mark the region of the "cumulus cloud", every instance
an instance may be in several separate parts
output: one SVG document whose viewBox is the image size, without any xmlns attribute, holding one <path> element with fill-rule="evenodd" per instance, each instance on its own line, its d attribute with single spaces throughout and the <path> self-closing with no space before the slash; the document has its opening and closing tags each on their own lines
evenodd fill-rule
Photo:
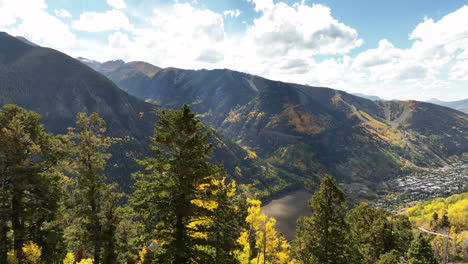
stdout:
<svg viewBox="0 0 468 264">
<path fill-rule="evenodd" d="M 73 21 L 72 25 L 74 29 L 81 31 L 94 32 L 98 32 L 118 30 L 122 29 L 127 30 L 133 30 L 133 26 L 131 25 L 127 16 L 122 12 L 118 10 L 112 10 L 101 13 L 95 12 L 85 12 L 81 14 L 78 20 Z"/>
<path fill-rule="evenodd" d="M 47 6 L 44 0 L 11 0 L 13 1 L 0 0 L 0 30 L 5 31 L 12 35 L 18 36 L 22 36 L 37 44 L 64 50 L 74 47 L 76 40 L 76 35 L 70 31 L 69 26 L 53 15 L 49 14 L 46 10 Z"/>
<path fill-rule="evenodd" d="M 290 6 L 282 2 L 274 4 L 270 1 L 260 0 L 252 0 L 255 4 L 256 10 L 260 10 L 262 14 L 259 18 L 255 19 L 253 25 L 248 28 L 246 34 L 246 40 L 255 44 L 258 53 L 267 57 L 292 55 L 300 53 L 310 56 L 321 54 L 344 54 L 348 52 L 352 49 L 360 46 L 363 42 L 359 38 L 356 30 L 338 21 L 331 16 L 330 8 L 318 4 L 310 6 L 299 4 Z"/>
<path fill-rule="evenodd" d="M 54 12 L 55 15 L 59 17 L 66 18 L 70 18 L 71 16 L 71 14 L 65 9 L 55 9 Z"/>
<path fill-rule="evenodd" d="M 239 17 L 242 12 L 238 9 L 234 9 L 236 10 L 225 10 L 223 13 L 224 16 L 228 17 L 235 18 Z"/>
<path fill-rule="evenodd" d="M 116 9 L 122 9 L 126 8 L 126 2 L 125 4 L 124 0 L 106 0 L 107 4 L 112 7 Z"/>
<path fill-rule="evenodd" d="M 211 63 L 215 63 L 220 61 L 224 58 L 223 54 L 222 54 L 215 50 L 209 49 L 204 49 L 206 50 L 202 50 L 199 55 L 196 59 L 198 61 L 206 62 Z"/>
<path fill-rule="evenodd" d="M 195 68 L 208 67 L 220 64 L 224 57 L 227 38 L 224 28 L 223 14 L 219 14 L 207 9 L 197 8 L 188 3 L 176 3 L 171 6 L 158 8 L 154 9 L 152 15 L 149 20 L 150 25 L 143 27 L 136 27 L 134 30 L 124 33 L 120 31 L 112 33 L 108 38 L 108 48 L 105 53 L 110 53 L 110 59 L 114 59 L 119 58 L 129 60 L 141 60 L 148 61 L 156 65 L 164 67 L 172 67 Z"/>
<path fill-rule="evenodd" d="M 260 11 L 265 11 L 271 9 L 274 5 L 272 0 L 246 0 L 249 2 L 255 5 L 255 11 L 259 12 Z"/>
<path fill-rule="evenodd" d="M 225 30 L 224 20 L 241 16 L 241 10 L 228 10 L 219 13 L 188 3 L 178 3 L 154 9 L 145 24 L 133 25 L 125 13 L 126 3 L 121 0 L 106 0 L 113 9 L 103 12 L 85 12 L 69 24 L 62 21 L 72 16 L 66 9 L 57 9 L 48 14 L 45 0 L 0 0 L 0 29 L 14 35 L 21 35 L 40 45 L 56 48 L 75 56 L 79 55 L 100 60 L 117 59 L 146 61 L 162 67 L 199 68 L 228 68 L 259 75 L 272 79 L 318 86 L 326 86 L 343 90 L 377 95 L 385 98 L 424 99 L 435 97 L 446 99 L 466 96 L 466 83 L 468 76 L 468 6 L 463 7 L 437 20 L 426 18 L 420 22 L 408 36 L 411 46 L 401 49 L 386 39 L 380 40 L 376 48 L 365 50 L 353 56 L 348 52 L 362 45 L 363 41 L 359 36 L 357 30 L 334 18 L 330 8 L 321 4 L 308 5 L 303 1 L 290 5 L 280 1 L 266 0 L 248 0 L 258 15 L 250 24 L 246 22 L 246 32 L 229 35 Z M 103 32 L 107 38 L 107 42 L 78 39 L 71 29 L 90 32 Z"/>
</svg>

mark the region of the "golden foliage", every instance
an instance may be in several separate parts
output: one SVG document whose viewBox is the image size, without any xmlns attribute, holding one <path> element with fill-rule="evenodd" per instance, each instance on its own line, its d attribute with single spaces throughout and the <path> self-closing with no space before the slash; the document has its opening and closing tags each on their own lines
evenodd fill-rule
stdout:
<svg viewBox="0 0 468 264">
<path fill-rule="evenodd" d="M 236 110 L 231 110 L 228 115 L 228 116 L 225 120 L 226 122 L 235 123 L 239 121 L 240 121 L 241 117 L 241 114 L 235 111 Z"/>
<path fill-rule="evenodd" d="M 19 262 L 17 258 L 16 257 L 15 251 L 14 250 L 10 250 L 7 254 L 7 263 L 10 264 L 19 264 Z"/>
<path fill-rule="evenodd" d="M 147 249 L 145 245 L 139 252 L 139 262 L 138 260 L 137 264 L 143 264 L 144 260 L 145 260 L 145 256 L 147 252 Z"/>
<path fill-rule="evenodd" d="M 455 195 L 445 198 L 437 198 L 430 201 L 412 207 L 406 210 L 406 212 L 413 223 L 418 226 L 422 226 L 427 225 L 430 221 L 433 214 L 438 213 L 441 217 L 447 210 L 447 215 L 449 219 L 449 222 L 459 230 L 468 230 L 468 193 L 464 193 Z"/>
<path fill-rule="evenodd" d="M 40 263 L 42 253 L 42 249 L 38 245 L 31 241 L 28 241 L 30 242 L 24 244 L 22 248 L 22 249 L 26 263 L 32 264 L 36 264 Z"/>
<path fill-rule="evenodd" d="M 397 145 L 395 146 L 403 147 L 407 145 L 401 134 L 395 129 L 385 123 L 378 120 L 373 117 L 367 113 L 363 111 L 358 111 L 364 118 L 368 120 L 367 122 L 363 124 L 364 129 L 368 132 L 376 137 L 381 139 L 387 142 L 392 145 Z"/>
<path fill-rule="evenodd" d="M 197 187 L 198 189 L 206 192 L 210 192 L 213 196 L 217 194 L 220 190 L 227 191 L 227 196 L 232 197 L 236 192 L 236 185 L 235 181 L 232 181 L 228 184 L 225 183 L 226 178 L 222 178 L 220 179 L 212 179 L 210 183 L 201 184 Z M 213 221 L 211 218 L 203 217 L 191 219 L 191 222 L 187 226 L 187 227 L 191 236 L 197 238 L 207 238 L 208 234 L 204 231 L 202 232 L 198 230 L 206 230 L 208 226 L 212 225 Z M 213 200 L 208 200 L 197 197 L 190 202 L 198 207 L 206 209 L 213 212 L 217 209 L 219 205 L 217 201 Z"/>
<path fill-rule="evenodd" d="M 66 256 L 63 261 L 63 264 L 74 264 L 75 262 L 75 257 L 73 253 L 67 253 Z"/>
<path fill-rule="evenodd" d="M 284 109 L 282 114 L 287 116 L 289 124 L 294 126 L 296 131 L 310 135 L 322 133 L 321 132 L 327 127 L 323 125 L 329 122 L 327 118 L 322 116 L 316 117 L 312 114 L 297 106 L 288 104 L 284 105 Z"/>
<path fill-rule="evenodd" d="M 256 152 L 249 150 L 247 150 L 247 154 L 245 158 L 243 159 L 256 159 L 258 157 L 256 153 Z"/>
<path fill-rule="evenodd" d="M 249 225 L 249 230 L 242 232 L 238 240 L 243 249 L 236 252 L 236 256 L 241 264 L 254 263 L 277 264 L 292 264 L 296 261 L 290 259 L 289 251 L 290 247 L 285 238 L 275 230 L 276 219 L 267 217 L 264 213 L 261 213 L 261 202 L 257 200 L 247 199 L 248 204 L 249 202 L 248 215 L 245 220 Z M 251 248 L 252 245 L 249 242 L 249 234 L 254 234 L 255 238 L 255 249 Z M 258 252 L 254 257 L 253 252 Z"/>
<path fill-rule="evenodd" d="M 78 264 L 93 264 L 94 262 L 94 260 L 90 258 L 86 258 L 88 259 L 83 259 L 79 262 L 75 263 Z"/>
</svg>

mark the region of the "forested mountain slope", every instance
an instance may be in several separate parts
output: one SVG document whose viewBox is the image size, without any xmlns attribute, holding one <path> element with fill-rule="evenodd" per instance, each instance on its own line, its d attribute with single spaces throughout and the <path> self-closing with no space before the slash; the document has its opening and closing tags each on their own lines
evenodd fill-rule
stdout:
<svg viewBox="0 0 468 264">
<path fill-rule="evenodd" d="M 160 69 L 151 77 L 146 75 L 144 80 L 133 81 L 123 75 L 115 75 L 116 71 L 104 73 L 123 89 L 140 98 L 167 107 L 178 107 L 184 103 L 189 103 L 202 119 L 228 137 L 273 164 L 292 173 L 300 175 L 305 181 L 312 183 L 327 172 L 344 181 L 358 181 L 370 183 L 408 171 L 425 167 L 442 166 L 461 156 L 468 151 L 468 115 L 448 108 L 416 101 L 372 101 L 337 90 L 268 80 L 260 77 L 225 69 L 219 70 L 184 70 L 172 68 Z"/>
<path fill-rule="evenodd" d="M 112 151 L 113 157 L 107 169 L 110 178 L 128 188 L 130 181 L 130 174 L 135 168 L 136 164 L 132 159 L 143 154 L 149 154 L 149 137 L 154 133 L 153 126 L 157 121 L 155 111 L 161 111 L 160 107 L 147 103 L 123 91 L 107 78 L 71 57 L 52 49 L 29 45 L 24 42 L 5 33 L 0 33 L 0 106 L 7 104 L 15 104 L 41 114 L 47 129 L 55 133 L 66 133 L 68 128 L 75 126 L 75 117 L 78 112 L 96 112 L 106 120 L 109 135 L 127 139 L 113 147 Z M 237 179 L 240 183 L 249 184 L 248 191 L 258 192 L 262 198 L 297 185 L 297 181 L 291 179 L 290 173 L 286 173 L 252 155 L 214 130 L 213 143 L 216 147 L 213 156 L 216 162 L 225 164 L 227 170 L 231 176 Z"/>
</svg>

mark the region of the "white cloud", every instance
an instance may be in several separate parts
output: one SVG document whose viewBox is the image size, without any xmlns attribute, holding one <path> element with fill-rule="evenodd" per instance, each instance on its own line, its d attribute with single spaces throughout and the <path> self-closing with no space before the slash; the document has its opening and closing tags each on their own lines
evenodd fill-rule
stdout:
<svg viewBox="0 0 468 264">
<path fill-rule="evenodd" d="M 130 24 L 128 17 L 122 12 L 118 10 L 112 10 L 101 13 L 93 12 L 85 12 L 80 15 L 79 20 L 73 21 L 72 25 L 74 29 L 81 31 L 94 32 L 98 32 L 118 30 L 122 29 L 127 30 L 133 30 L 133 26 Z"/>
<path fill-rule="evenodd" d="M 125 9 L 127 7 L 125 2 L 123 1 L 125 0 L 106 0 L 107 4 L 112 7 L 116 9 Z"/>
<path fill-rule="evenodd" d="M 382 39 L 376 48 L 366 50 L 350 57 L 349 52 L 363 43 L 355 29 L 333 17 L 330 8 L 323 5 L 307 5 L 302 1 L 292 5 L 273 0 L 248 0 L 258 13 L 258 17 L 240 34 L 230 35 L 225 32 L 224 19 L 239 17 L 241 10 L 228 10 L 218 13 L 187 3 L 175 3 L 169 6 L 155 8 L 145 25 L 137 27 L 131 24 L 129 18 L 118 8 L 125 8 L 125 2 L 112 0 L 106 2 L 115 9 L 104 12 L 85 12 L 69 25 L 60 19 L 69 17 L 65 9 L 56 9 L 49 15 L 45 0 L 0 0 L 0 29 L 14 35 L 21 35 L 40 45 L 53 47 L 75 56 L 79 55 L 98 60 L 118 59 L 147 61 L 159 66 L 197 69 L 204 68 L 228 68 L 259 75 L 272 79 L 318 86 L 326 86 L 351 92 L 374 94 L 384 98 L 417 99 L 423 100 L 433 97 L 449 100 L 467 97 L 466 86 L 468 70 L 468 6 L 463 7 L 437 21 L 429 18 L 421 21 L 408 36 L 411 46 L 407 48 L 399 48 L 386 39 Z M 107 36 L 107 43 L 77 38 L 71 28 L 81 31 L 102 32 Z M 316 55 L 322 55 L 319 62 Z"/>
<path fill-rule="evenodd" d="M 223 15 L 227 17 L 235 18 L 239 17 L 242 12 L 238 9 L 234 9 L 236 10 L 227 10 L 223 12 Z"/>
<path fill-rule="evenodd" d="M 55 9 L 54 12 L 55 15 L 59 17 L 66 18 L 71 18 L 71 14 L 65 9 Z"/>
<path fill-rule="evenodd" d="M 128 60 L 141 60 L 148 61 L 156 65 L 166 67 L 172 66 L 174 67 L 199 68 L 220 63 L 224 57 L 226 42 L 226 34 L 224 30 L 224 23 L 222 15 L 206 9 L 196 8 L 187 3 L 181 4 L 177 3 L 167 8 L 158 8 L 154 9 L 153 14 L 150 20 L 151 25 L 143 28 L 136 28 L 132 31 L 127 33 L 117 32 L 110 35 L 108 39 L 108 49 L 105 51 L 110 52 L 110 59 L 120 58 Z"/>
<path fill-rule="evenodd" d="M 321 5 L 316 5 L 308 6 L 300 4 L 289 6 L 282 2 L 275 4 L 262 0 L 254 0 L 257 9 L 262 11 L 262 15 L 257 19 L 254 20 L 254 24 L 246 30 L 245 41 L 253 44 L 259 54 L 268 57 L 294 55 L 300 53 L 305 56 L 309 56 L 321 54 L 344 54 L 348 52 L 352 49 L 358 47 L 362 44 L 362 40 L 358 38 L 358 34 L 356 30 L 338 21 L 332 17 L 329 7 Z"/>
<path fill-rule="evenodd" d="M 246 0 L 249 2 L 253 3 L 255 6 L 255 11 L 259 12 L 260 11 L 265 11 L 271 9 L 274 5 L 272 0 Z"/>
<path fill-rule="evenodd" d="M 15 36 L 22 36 L 39 45 L 65 50 L 74 47 L 76 40 L 75 34 L 71 32 L 69 26 L 53 15 L 49 14 L 46 10 L 47 6 L 44 0 L 13 0 L 9 1 L 5 0 L 0 0 L 0 30 Z"/>
</svg>

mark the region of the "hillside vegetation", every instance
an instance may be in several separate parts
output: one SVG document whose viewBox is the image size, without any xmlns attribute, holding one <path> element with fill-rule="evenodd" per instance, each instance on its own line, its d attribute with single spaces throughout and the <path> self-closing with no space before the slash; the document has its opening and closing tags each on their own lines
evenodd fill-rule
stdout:
<svg viewBox="0 0 468 264">
<path fill-rule="evenodd" d="M 447 255 L 453 261 L 468 260 L 468 193 L 462 193 L 443 198 L 437 198 L 422 202 L 403 211 L 409 218 L 415 227 L 421 227 L 432 232 L 450 236 L 450 238 L 443 237 L 442 235 L 432 235 L 432 246 L 437 254 L 442 258 Z"/>
<path fill-rule="evenodd" d="M 119 72 L 128 72 L 128 68 L 137 63 L 120 63 L 114 70 L 100 70 L 124 90 L 137 97 L 166 107 L 175 108 L 179 107 L 184 103 L 189 103 L 200 118 L 237 143 L 275 166 L 298 176 L 308 186 L 315 186 L 319 179 L 328 173 L 345 182 L 359 182 L 369 184 L 420 169 L 443 166 L 459 159 L 463 154 L 468 152 L 468 115 L 458 111 L 432 104 L 414 101 L 372 101 L 333 89 L 307 86 L 268 80 L 260 77 L 225 69 L 221 70 L 186 70 L 171 68 L 159 69 L 151 76 L 142 72 L 137 81 L 133 76 L 127 77 Z M 133 67 L 132 72 L 138 72 L 137 67 Z"/>
<path fill-rule="evenodd" d="M 123 139 L 111 148 L 112 157 L 106 168 L 110 181 L 119 183 L 121 187 L 128 192 L 132 181 L 128 175 L 139 167 L 133 160 L 150 152 L 148 145 L 158 114 L 163 108 L 145 102 L 121 90 L 109 79 L 75 59 L 55 50 L 31 45 L 0 31 L 0 106 L 14 104 L 39 113 L 48 131 L 55 133 L 66 133 L 69 128 L 75 126 L 75 117 L 78 112 L 97 113 L 107 122 L 109 136 Z M 220 133 L 213 130 L 212 142 L 215 147 L 213 156 L 216 163 L 224 165 L 230 177 L 243 184 L 245 191 L 262 198 L 267 198 L 298 187 L 298 182 L 292 174 L 252 155 Z M 139 72 L 143 70 L 145 65 L 130 65 L 137 68 Z M 111 70 L 113 65 L 104 65 Z"/>
</svg>

